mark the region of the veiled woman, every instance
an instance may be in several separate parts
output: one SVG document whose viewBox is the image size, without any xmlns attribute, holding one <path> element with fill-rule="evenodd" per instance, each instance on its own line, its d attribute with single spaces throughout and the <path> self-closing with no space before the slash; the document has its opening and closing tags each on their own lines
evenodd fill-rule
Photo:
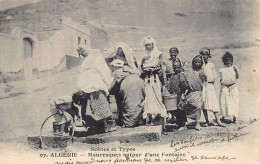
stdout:
<svg viewBox="0 0 260 164">
<path fill-rule="evenodd" d="M 156 43 L 154 39 L 148 36 L 143 39 L 143 44 L 145 47 L 145 54 L 143 58 L 141 66 L 142 70 L 143 71 L 142 76 L 144 79 L 145 87 L 145 91 L 146 95 L 144 107 L 144 118 L 146 118 L 146 123 L 147 125 L 152 124 L 153 120 L 158 116 L 162 118 L 163 118 L 163 129 L 166 123 L 167 112 L 165 107 L 162 101 L 161 88 L 162 84 L 159 78 L 160 75 L 162 74 L 164 81 L 166 81 L 166 76 L 165 72 L 163 68 L 162 53 L 157 48 Z"/>
<path fill-rule="evenodd" d="M 109 89 L 111 85 L 112 79 L 110 70 L 106 63 L 104 58 L 101 54 L 100 50 L 95 49 L 91 49 L 90 47 L 80 46 L 77 50 L 80 56 L 82 56 L 84 59 L 83 63 L 81 64 L 80 73 L 77 84 L 79 91 L 73 95 L 73 102 L 78 103 L 81 107 L 82 118 L 86 121 L 88 125 L 94 124 L 94 121 L 90 121 L 93 119 L 96 121 L 103 122 L 104 126 L 104 131 L 108 133 L 107 125 L 108 127 L 107 120 L 112 114 L 109 107 L 109 103 L 107 99 Z"/>
<path fill-rule="evenodd" d="M 130 127 L 137 126 L 142 124 L 143 104 L 144 99 L 145 95 L 144 90 L 144 84 L 143 80 L 139 77 L 141 72 L 137 69 L 137 66 L 134 54 L 131 48 L 124 42 L 121 42 L 110 48 L 104 53 L 106 58 L 112 59 L 111 67 L 113 67 L 113 74 L 115 81 L 115 86 L 111 89 L 110 93 L 115 95 L 116 100 L 119 112 L 119 116 L 121 123 L 122 127 Z"/>
</svg>

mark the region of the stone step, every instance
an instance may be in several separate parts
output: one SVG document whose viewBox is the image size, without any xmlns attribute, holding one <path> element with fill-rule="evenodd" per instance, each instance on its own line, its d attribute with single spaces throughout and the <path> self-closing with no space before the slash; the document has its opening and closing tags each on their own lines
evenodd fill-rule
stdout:
<svg viewBox="0 0 260 164">
<path fill-rule="evenodd" d="M 97 134 L 85 137 L 73 137 L 73 142 L 85 143 L 90 144 L 99 144 L 113 142 L 118 141 L 121 143 L 141 143 L 149 141 L 156 141 L 160 140 L 162 133 L 162 127 L 163 126 L 160 125 L 156 126 L 142 126 L 129 128 L 125 128 L 117 127 L 117 130 L 112 132 L 100 134 Z M 49 146 L 50 145 L 56 147 L 66 147 L 66 142 L 70 139 L 72 139 L 68 136 L 44 136 L 44 142 L 47 142 Z M 40 140 L 40 136 L 28 136 L 27 139 L 29 145 L 33 148 L 43 148 L 44 146 L 42 145 Z"/>
</svg>

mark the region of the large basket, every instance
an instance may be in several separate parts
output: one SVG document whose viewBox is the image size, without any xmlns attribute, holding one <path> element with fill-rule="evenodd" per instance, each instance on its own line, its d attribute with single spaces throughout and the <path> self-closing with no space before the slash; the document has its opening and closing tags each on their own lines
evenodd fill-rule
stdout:
<svg viewBox="0 0 260 164">
<path fill-rule="evenodd" d="M 167 110 L 168 111 L 176 110 L 177 108 L 177 95 L 173 94 L 168 94 L 170 95 L 165 95 L 163 96 L 164 100 L 164 103 Z"/>
</svg>

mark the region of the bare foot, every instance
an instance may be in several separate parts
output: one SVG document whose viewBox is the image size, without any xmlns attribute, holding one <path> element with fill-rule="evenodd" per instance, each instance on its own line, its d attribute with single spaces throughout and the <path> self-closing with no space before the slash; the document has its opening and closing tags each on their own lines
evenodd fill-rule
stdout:
<svg viewBox="0 0 260 164">
<path fill-rule="evenodd" d="M 217 126 L 218 124 L 214 122 L 210 122 L 209 125 L 210 126 Z"/>
<path fill-rule="evenodd" d="M 182 131 L 187 129 L 187 127 L 185 126 L 181 127 L 177 130 Z"/>
<path fill-rule="evenodd" d="M 201 126 L 199 124 L 195 124 L 197 125 L 194 127 L 194 129 L 199 131 L 202 130 Z"/>
<path fill-rule="evenodd" d="M 226 127 L 225 123 L 224 125 L 220 120 L 218 121 L 217 119 L 217 125 L 221 127 Z"/>
</svg>

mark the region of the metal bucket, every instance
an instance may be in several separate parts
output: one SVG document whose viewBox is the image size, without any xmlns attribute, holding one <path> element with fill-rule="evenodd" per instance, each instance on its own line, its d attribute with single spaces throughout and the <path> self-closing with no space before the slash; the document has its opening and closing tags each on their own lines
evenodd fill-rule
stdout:
<svg viewBox="0 0 260 164">
<path fill-rule="evenodd" d="M 165 95 L 163 96 L 164 100 L 165 108 L 166 106 L 167 111 L 176 110 L 177 108 L 177 95 L 175 94 L 168 94 L 170 95 Z"/>
</svg>

